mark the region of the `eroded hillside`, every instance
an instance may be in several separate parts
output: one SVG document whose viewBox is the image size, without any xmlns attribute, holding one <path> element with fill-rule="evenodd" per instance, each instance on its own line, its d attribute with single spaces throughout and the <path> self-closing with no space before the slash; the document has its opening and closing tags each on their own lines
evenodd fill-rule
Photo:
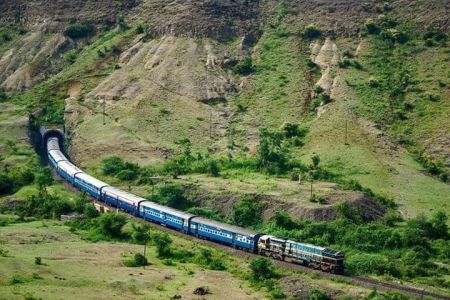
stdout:
<svg viewBox="0 0 450 300">
<path fill-rule="evenodd" d="M 1 19 L 5 38 L 0 49 L 1 86 L 16 104 L 28 105 L 30 109 L 43 108 L 39 113 L 43 122 L 64 123 L 68 131 L 71 157 L 81 166 L 94 169 L 104 157 L 115 155 L 142 165 L 159 164 L 181 152 L 180 141 L 188 139 L 193 151 L 210 152 L 218 156 L 258 155 L 259 128 L 277 130 L 285 123 L 299 123 L 309 131 L 300 147 L 292 147 L 291 154 L 305 163 L 315 154 L 319 154 L 322 165 L 338 177 L 360 181 L 362 185 L 396 201 L 405 215 L 428 211 L 429 202 L 446 207 L 450 187 L 445 182 L 449 168 L 448 83 L 448 48 L 444 42 L 428 46 L 422 36 L 429 26 L 448 32 L 448 4 L 441 1 L 428 2 L 412 1 L 368 2 L 350 1 L 146 1 L 117 1 L 107 6 L 100 2 L 5 1 L 1 5 L 5 13 Z M 400 32 L 410 39 L 386 50 L 378 37 L 366 31 L 370 22 L 382 27 L 395 39 Z M 86 37 L 70 36 L 68 29 L 76 25 L 86 29 Z M 317 30 L 317 35 L 305 36 L 305 28 Z M 399 82 L 400 94 L 391 94 L 395 82 Z M 402 76 L 409 79 L 406 87 L 395 78 Z M 301 203 L 306 196 L 300 191 L 295 196 Z M 248 193 L 267 193 L 249 188 Z M 318 193 L 329 194 L 325 189 Z"/>
</svg>

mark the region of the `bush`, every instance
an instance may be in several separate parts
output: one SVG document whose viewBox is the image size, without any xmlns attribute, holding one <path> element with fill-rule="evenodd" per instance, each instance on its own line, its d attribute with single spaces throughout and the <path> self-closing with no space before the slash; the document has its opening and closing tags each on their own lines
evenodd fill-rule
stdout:
<svg viewBox="0 0 450 300">
<path fill-rule="evenodd" d="M 280 130 L 284 133 L 284 137 L 287 138 L 298 137 L 302 138 L 305 137 L 307 132 L 306 129 L 302 128 L 301 128 L 299 124 L 286 122 L 281 126 Z"/>
<path fill-rule="evenodd" d="M 35 264 L 37 265 L 41 265 L 42 263 L 42 258 L 40 257 L 35 257 Z"/>
<path fill-rule="evenodd" d="M 65 31 L 64 34 L 69 37 L 73 39 L 84 38 L 94 34 L 95 32 L 94 28 L 92 26 L 84 24 L 77 23 L 77 24 L 70 25 Z"/>
<path fill-rule="evenodd" d="M 74 52 L 69 52 L 65 54 L 64 57 L 68 62 L 73 63 L 75 62 L 77 58 L 77 54 Z"/>
<path fill-rule="evenodd" d="M 109 212 L 103 214 L 97 219 L 98 229 L 101 233 L 107 236 L 117 238 L 122 237 L 122 230 L 123 226 L 127 223 L 127 218 L 123 215 L 115 213 Z"/>
<path fill-rule="evenodd" d="M 97 210 L 93 204 L 89 203 L 85 205 L 83 212 L 85 218 L 88 219 L 92 219 L 97 218 L 100 214 Z"/>
<path fill-rule="evenodd" d="M 388 260 L 384 256 L 377 254 L 369 254 L 362 253 L 358 254 L 355 254 L 347 257 L 346 262 L 345 260 L 346 269 L 355 275 L 372 274 L 383 275 L 387 270 Z"/>
<path fill-rule="evenodd" d="M 251 57 L 246 57 L 238 63 L 233 69 L 236 74 L 245 75 L 247 75 L 253 72 L 254 70 L 252 59 Z"/>
<path fill-rule="evenodd" d="M 374 87 L 378 87 L 380 86 L 380 82 L 375 77 L 371 76 L 368 81 L 368 82 L 369 87 L 376 88 Z"/>
<path fill-rule="evenodd" d="M 265 258 L 256 258 L 251 261 L 249 265 L 251 272 L 251 277 L 255 280 L 263 280 L 273 278 L 275 278 L 277 274 L 276 273 L 273 266 L 273 263 L 269 260 Z"/>
<path fill-rule="evenodd" d="M 183 186 L 176 184 L 167 184 L 160 186 L 157 190 L 157 194 L 155 195 L 153 200 L 163 205 L 164 205 L 179 209 L 184 209 L 190 206 L 190 204 L 184 194 Z"/>
<path fill-rule="evenodd" d="M 197 254 L 195 259 L 197 263 L 211 270 L 225 270 L 226 268 L 221 259 L 213 256 L 213 252 L 209 249 L 203 248 L 201 248 L 199 253 Z"/>
<path fill-rule="evenodd" d="M 7 95 L 4 89 L 0 88 L 0 102 L 5 100 L 7 99 Z"/>
<path fill-rule="evenodd" d="M 138 174 L 136 170 L 128 169 L 124 169 L 126 170 L 122 170 L 118 173 L 117 174 L 117 178 L 123 181 L 132 181 L 138 178 Z"/>
<path fill-rule="evenodd" d="M 332 298 L 327 295 L 327 294 L 322 291 L 316 289 L 311 291 L 308 297 L 308 300 L 331 300 Z"/>
<path fill-rule="evenodd" d="M 320 29 L 319 29 L 313 24 L 309 24 L 311 25 L 306 26 L 302 32 L 302 34 L 301 34 L 304 38 L 311 39 L 319 38 L 321 35 L 322 34 Z"/>
<path fill-rule="evenodd" d="M 171 248 L 172 240 L 168 234 L 166 233 L 154 233 L 152 237 L 152 240 L 156 247 L 157 252 L 157 256 L 160 258 L 164 258 L 171 257 L 172 255 L 172 250 Z"/>
<path fill-rule="evenodd" d="M 4 173 L 0 173 L 0 195 L 7 195 L 12 193 L 14 189 L 13 190 L 14 184 L 14 180 Z"/>
<path fill-rule="evenodd" d="M 376 34 L 380 33 L 380 27 L 378 27 L 377 23 L 372 19 L 368 19 L 364 24 L 364 26 L 369 34 Z"/>
<path fill-rule="evenodd" d="M 148 261 L 146 257 L 140 253 L 136 253 L 134 256 L 134 262 L 136 265 L 137 266 L 144 266 L 148 265 Z"/>
<path fill-rule="evenodd" d="M 208 172 L 210 176 L 216 177 L 220 175 L 220 173 L 219 175 L 220 170 L 219 166 L 216 160 L 212 159 L 209 159 L 207 163 L 207 172 Z"/>
<path fill-rule="evenodd" d="M 234 224 L 237 224 L 238 226 L 247 227 L 259 224 L 262 220 L 262 210 L 263 206 L 257 201 L 253 199 L 249 198 L 245 198 L 234 204 L 233 209 L 231 214 L 231 218 Z"/>
</svg>

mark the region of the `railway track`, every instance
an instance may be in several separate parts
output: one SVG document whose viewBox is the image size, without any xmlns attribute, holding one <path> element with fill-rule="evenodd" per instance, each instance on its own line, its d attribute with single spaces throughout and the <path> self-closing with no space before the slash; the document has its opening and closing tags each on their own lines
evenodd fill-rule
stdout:
<svg viewBox="0 0 450 300">
<path fill-rule="evenodd" d="M 396 283 L 379 280 L 362 276 L 353 276 L 349 274 L 341 275 L 321 272 L 307 267 L 286 262 L 277 260 L 274 260 L 274 264 L 279 267 L 290 270 L 311 273 L 315 273 L 322 278 L 334 278 L 350 284 L 356 285 L 371 289 L 376 289 L 383 292 L 394 291 L 400 292 L 412 297 L 419 299 L 424 299 L 424 297 L 432 298 L 442 300 L 450 300 L 450 296 L 444 295 L 429 291 Z M 205 239 L 200 239 L 191 235 L 187 235 L 179 231 L 152 222 L 146 221 L 142 219 L 123 212 L 120 212 L 137 221 L 146 223 L 153 227 L 189 240 L 198 242 L 202 244 L 221 249 L 231 254 L 247 258 L 256 258 L 261 256 L 256 254 L 240 250 Z M 92 197 L 88 197 L 92 200 L 92 202 L 111 210 L 117 209 Z M 62 180 L 64 186 L 73 191 L 79 193 L 79 190 L 64 180 Z M 55 173 L 53 174 L 58 178 L 61 178 Z"/>
</svg>

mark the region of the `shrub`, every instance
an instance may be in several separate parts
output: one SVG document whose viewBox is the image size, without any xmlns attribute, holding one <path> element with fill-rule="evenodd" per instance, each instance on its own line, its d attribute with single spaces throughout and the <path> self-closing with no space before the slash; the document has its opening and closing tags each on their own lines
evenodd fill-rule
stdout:
<svg viewBox="0 0 450 300">
<path fill-rule="evenodd" d="M 367 19 L 364 25 L 366 30 L 367 30 L 367 33 L 372 34 L 378 34 L 380 32 L 380 28 L 379 27 L 373 19 Z"/>
<path fill-rule="evenodd" d="M 207 163 L 207 172 L 208 172 L 210 176 L 216 177 L 219 176 L 220 169 L 218 164 L 216 160 L 212 159 L 209 159 Z"/>
<path fill-rule="evenodd" d="M 132 181 L 138 178 L 138 174 L 136 170 L 128 169 L 124 169 L 126 170 L 122 170 L 118 173 L 117 174 L 117 178 L 123 181 Z"/>
<path fill-rule="evenodd" d="M 371 76 L 368 81 L 368 82 L 369 87 L 376 88 L 374 87 L 378 87 L 380 86 L 380 82 L 375 77 Z"/>
<path fill-rule="evenodd" d="M 84 217 L 88 219 L 92 219 L 97 218 L 100 214 L 97 210 L 93 204 L 89 203 L 87 204 L 86 204 L 83 211 Z"/>
<path fill-rule="evenodd" d="M 273 278 L 277 275 L 274 269 L 273 264 L 271 261 L 265 258 L 256 258 L 251 261 L 249 265 L 251 271 L 251 275 L 254 280 L 263 280 Z"/>
<path fill-rule="evenodd" d="M 140 253 L 136 253 L 134 256 L 134 262 L 136 266 L 144 266 L 148 265 L 148 261 L 146 257 Z"/>
<path fill-rule="evenodd" d="M 152 240 L 156 247 L 158 257 L 161 258 L 166 258 L 171 256 L 172 254 L 171 243 L 172 245 L 172 240 L 168 234 L 166 233 L 154 233 L 152 237 Z"/>
<path fill-rule="evenodd" d="M 427 99 L 427 100 L 435 102 L 440 100 L 440 98 L 441 98 L 439 94 L 434 93 L 430 92 L 427 92 L 425 95 Z"/>
<path fill-rule="evenodd" d="M 233 209 L 231 214 L 231 218 L 234 224 L 236 224 L 239 226 L 246 227 L 255 225 L 259 224 L 262 220 L 262 210 L 263 206 L 256 200 L 249 198 L 245 198 L 234 204 Z"/>
<path fill-rule="evenodd" d="M 284 133 L 284 137 L 287 138 L 298 137 L 302 138 L 306 136 L 307 130 L 303 128 L 301 128 L 299 124 L 286 122 L 281 126 L 280 130 Z"/>
<path fill-rule="evenodd" d="M 179 209 L 190 207 L 190 203 L 184 195 L 183 186 L 176 184 L 166 184 L 158 187 L 154 200 L 159 203 L 168 206 Z"/>
<path fill-rule="evenodd" d="M 35 257 L 35 264 L 37 265 L 41 265 L 42 263 L 42 258 L 40 257 Z"/>
<path fill-rule="evenodd" d="M 73 39 L 84 38 L 89 36 L 95 33 L 95 31 L 93 27 L 89 25 L 77 23 L 78 24 L 73 24 L 68 27 L 65 31 L 64 34 L 69 37 Z"/>
<path fill-rule="evenodd" d="M 7 95 L 4 89 L 0 88 L 0 102 L 5 100 L 7 99 Z"/>
<path fill-rule="evenodd" d="M 73 63 L 75 62 L 77 58 L 77 54 L 74 52 L 69 52 L 65 54 L 64 57 L 68 62 Z"/>
<path fill-rule="evenodd" d="M 308 297 L 308 300 L 330 300 L 333 298 L 331 298 L 324 292 L 316 289 L 311 291 Z"/>
<path fill-rule="evenodd" d="M 314 87 L 314 92 L 317 94 L 319 94 L 323 92 L 324 90 L 320 85 L 316 84 Z"/>
<path fill-rule="evenodd" d="M 127 219 L 124 215 L 109 212 L 102 214 L 97 220 L 98 224 L 98 228 L 101 233 L 107 235 L 105 236 L 113 237 L 117 238 L 122 236 L 122 229 L 125 224 L 126 224 L 127 220 Z"/>
<path fill-rule="evenodd" d="M 209 249 L 203 248 L 201 248 L 199 253 L 196 256 L 195 260 L 201 265 L 206 267 L 211 270 L 225 270 L 226 268 L 221 259 L 213 256 L 213 252 Z"/>
<path fill-rule="evenodd" d="M 306 26 L 302 32 L 302 36 L 305 38 L 310 39 L 314 39 L 320 37 L 322 33 L 320 29 L 319 29 L 313 24 L 309 24 L 311 25 Z"/>
<path fill-rule="evenodd" d="M 0 195 L 7 195 L 12 193 L 13 191 L 14 183 L 13 179 L 8 176 L 8 175 L 4 173 L 0 173 Z"/>
<path fill-rule="evenodd" d="M 353 274 L 359 275 L 366 274 L 375 274 L 380 275 L 384 274 L 387 270 L 386 266 L 388 262 L 384 256 L 377 254 L 366 254 L 361 253 L 359 254 L 355 254 L 348 257 L 345 262 L 347 270 L 348 270 Z"/>
<path fill-rule="evenodd" d="M 290 230 L 297 228 L 297 223 L 293 221 L 289 214 L 285 212 L 284 212 L 279 211 L 275 213 L 271 220 L 275 223 L 278 227 Z"/>
<path fill-rule="evenodd" d="M 238 63 L 233 69 L 235 73 L 242 75 L 247 75 L 253 72 L 254 70 L 252 59 L 251 57 L 246 57 Z"/>
</svg>

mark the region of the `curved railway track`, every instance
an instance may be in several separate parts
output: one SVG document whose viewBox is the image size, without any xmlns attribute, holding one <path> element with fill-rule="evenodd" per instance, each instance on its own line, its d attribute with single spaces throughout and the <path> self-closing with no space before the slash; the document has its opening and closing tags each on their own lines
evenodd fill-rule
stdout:
<svg viewBox="0 0 450 300">
<path fill-rule="evenodd" d="M 394 291 L 401 292 L 415 298 L 422 299 L 425 297 L 429 297 L 441 300 L 450 300 L 450 296 L 440 294 L 422 289 L 403 285 L 396 283 L 383 281 L 371 278 L 360 276 L 353 276 L 349 274 L 341 275 L 321 272 L 307 267 L 283 261 L 274 260 L 275 265 L 290 270 L 298 270 L 309 273 L 316 273 L 323 278 L 331 278 L 340 279 L 341 281 L 371 289 L 376 289 L 383 292 L 390 291 Z M 253 258 L 260 257 L 260 255 L 233 248 L 232 247 L 208 240 L 199 238 L 191 235 L 187 235 L 179 231 L 154 223 L 147 221 L 124 212 L 120 212 L 125 215 L 140 222 L 145 222 L 149 224 L 153 227 L 157 227 L 163 230 L 187 239 L 202 243 L 212 247 L 219 248 L 231 254 L 249 258 Z M 100 206 L 108 208 L 112 210 L 118 210 L 116 208 L 89 196 L 92 201 Z M 62 178 L 63 185 L 67 188 L 78 193 L 80 192 L 78 189 Z M 52 169 L 55 176 L 61 178 L 56 172 Z"/>
<path fill-rule="evenodd" d="M 450 296 L 440 294 L 413 287 L 406 286 L 396 283 L 383 281 L 362 276 L 354 276 L 349 274 L 341 275 L 321 272 L 307 267 L 286 262 L 277 260 L 274 260 L 274 264 L 285 269 L 296 271 L 300 270 L 300 271 L 319 274 L 320 278 L 335 278 L 351 284 L 360 286 L 371 289 L 376 289 L 383 292 L 394 291 L 400 292 L 412 297 L 420 299 L 424 299 L 424 297 L 429 297 L 441 300 L 450 300 Z M 149 224 L 153 227 L 189 240 L 199 242 L 206 245 L 220 249 L 232 254 L 247 258 L 258 258 L 260 255 L 240 250 L 205 239 L 199 239 L 193 236 L 184 234 L 176 230 L 151 222 L 145 221 L 140 218 L 121 212 L 131 218 L 140 222 L 144 222 Z M 92 198 L 94 203 L 115 210 L 116 208 L 105 204 L 105 203 Z M 75 187 L 74 190 L 78 191 Z"/>
</svg>

